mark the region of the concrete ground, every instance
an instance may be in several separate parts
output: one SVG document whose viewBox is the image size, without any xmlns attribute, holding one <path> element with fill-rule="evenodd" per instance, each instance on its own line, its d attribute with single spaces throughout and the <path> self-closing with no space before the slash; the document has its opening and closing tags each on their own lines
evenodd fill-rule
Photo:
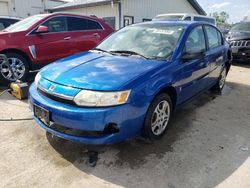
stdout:
<svg viewBox="0 0 250 188">
<path fill-rule="evenodd" d="M 98 160 L 96 167 L 89 167 L 88 162 L 88 146 L 70 142 L 49 135 L 32 120 L 12 122 L 0 121 L 0 187 L 94 187 L 133 187 L 182 188 L 211 187 L 250 188 L 250 65 L 242 65 L 233 66 L 229 74 L 223 95 L 219 96 L 209 93 L 204 94 L 177 112 L 165 137 L 154 143 L 149 143 L 139 138 L 112 146 L 94 147 L 99 153 Z M 27 102 L 18 101 L 6 94 L 0 97 L 0 118 L 31 118 Z"/>
</svg>

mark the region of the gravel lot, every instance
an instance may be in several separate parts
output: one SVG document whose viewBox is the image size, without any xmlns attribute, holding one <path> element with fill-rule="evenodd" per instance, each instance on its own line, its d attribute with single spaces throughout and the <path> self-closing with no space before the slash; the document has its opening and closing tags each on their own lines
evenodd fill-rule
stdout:
<svg viewBox="0 0 250 188">
<path fill-rule="evenodd" d="M 84 187 L 88 188 L 103 187 L 155 187 L 159 188 L 204 187 L 241 187 L 250 188 L 250 65 L 241 64 L 232 67 L 227 80 L 227 84 L 221 97 L 207 92 L 177 112 L 166 136 L 161 140 L 154 143 L 148 143 L 139 138 L 111 146 L 100 147 L 88 146 L 70 142 L 49 135 L 33 121 L 6 122 L 0 121 L 0 187 Z M 27 102 L 18 101 L 6 94 L 0 97 L 0 118 L 27 118 L 31 117 Z M 92 168 L 88 164 L 88 154 L 87 149 L 94 149 L 99 152 L 97 166 Z"/>
</svg>

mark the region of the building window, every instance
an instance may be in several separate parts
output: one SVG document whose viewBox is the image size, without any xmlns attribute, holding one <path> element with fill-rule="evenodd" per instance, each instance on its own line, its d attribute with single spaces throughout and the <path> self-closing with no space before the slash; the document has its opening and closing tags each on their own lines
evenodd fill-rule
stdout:
<svg viewBox="0 0 250 188">
<path fill-rule="evenodd" d="M 104 17 L 103 19 L 105 22 L 106 23 L 111 27 L 114 29 L 116 29 L 116 26 L 115 17 Z"/>
<path fill-rule="evenodd" d="M 134 17 L 132 16 L 124 16 L 124 27 L 125 27 L 134 23 Z"/>
<path fill-rule="evenodd" d="M 152 21 L 152 19 L 143 18 L 142 21 L 145 22 Z"/>
</svg>

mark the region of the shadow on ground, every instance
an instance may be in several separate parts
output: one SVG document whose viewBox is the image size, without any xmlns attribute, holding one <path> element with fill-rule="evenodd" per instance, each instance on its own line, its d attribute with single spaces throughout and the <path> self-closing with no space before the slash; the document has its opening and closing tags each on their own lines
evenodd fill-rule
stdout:
<svg viewBox="0 0 250 188">
<path fill-rule="evenodd" d="M 245 125 L 243 121 L 239 121 L 244 117 L 238 117 L 237 121 L 241 126 L 236 127 L 233 121 L 231 125 L 229 119 L 237 113 L 237 108 L 244 108 L 240 106 L 231 107 L 233 104 L 231 99 L 239 96 L 243 89 L 245 93 L 250 92 L 250 87 L 234 83 L 228 83 L 223 92 L 223 97 L 207 92 L 177 111 L 165 136 L 160 140 L 153 143 L 150 143 L 139 137 L 132 140 L 127 141 L 111 146 L 89 146 L 71 142 L 47 134 L 47 138 L 52 147 L 65 159 L 82 171 L 92 174 L 100 178 L 118 185 L 129 187 L 153 187 L 151 186 L 166 187 L 214 187 L 231 175 L 250 155 L 248 151 L 244 153 L 238 150 L 238 146 L 245 143 L 250 143 L 250 125 Z M 99 152 L 97 167 L 91 168 L 88 164 L 88 150 L 94 150 Z M 218 115 L 224 110 L 222 117 Z M 225 111 L 221 105 L 221 104 L 225 105 Z M 218 108 L 215 106 L 218 102 Z M 250 98 L 250 95 L 245 97 Z M 229 104 L 226 104 L 227 100 Z"/>
</svg>

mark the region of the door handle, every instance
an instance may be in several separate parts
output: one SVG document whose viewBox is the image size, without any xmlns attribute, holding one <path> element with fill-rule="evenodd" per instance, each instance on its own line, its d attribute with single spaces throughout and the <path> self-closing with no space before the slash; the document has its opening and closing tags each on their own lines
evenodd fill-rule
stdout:
<svg viewBox="0 0 250 188">
<path fill-rule="evenodd" d="M 70 40 L 72 38 L 70 37 L 65 37 L 64 40 Z"/>
<path fill-rule="evenodd" d="M 97 37 L 101 37 L 100 36 L 98 33 L 94 33 L 93 36 Z"/>
</svg>

